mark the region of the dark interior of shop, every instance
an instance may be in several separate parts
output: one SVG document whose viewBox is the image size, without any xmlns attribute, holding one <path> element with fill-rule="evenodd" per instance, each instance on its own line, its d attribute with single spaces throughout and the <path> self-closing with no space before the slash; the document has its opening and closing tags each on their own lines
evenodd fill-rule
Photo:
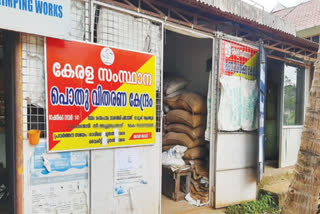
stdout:
<svg viewBox="0 0 320 214">
<path fill-rule="evenodd" d="M 209 80 L 209 76 L 211 71 L 212 51 L 212 39 L 199 38 L 185 32 L 181 32 L 177 33 L 172 31 L 165 30 L 164 58 L 164 62 L 163 66 L 164 70 L 164 92 L 163 96 L 165 105 L 164 110 L 164 127 L 163 146 L 162 151 L 165 152 L 169 148 L 175 146 L 173 142 L 174 135 L 190 138 L 172 127 L 177 126 L 186 128 L 190 131 L 200 127 L 191 127 L 181 123 L 169 121 L 169 117 L 170 111 L 183 110 L 178 107 L 176 108 L 166 102 L 168 98 L 187 94 L 191 92 L 193 96 L 197 96 L 204 102 L 204 106 L 206 106 Z M 187 211 L 191 209 L 195 209 L 195 205 L 190 205 L 185 201 L 186 193 L 190 192 L 190 196 L 201 203 L 207 203 L 209 199 L 209 151 L 210 143 L 204 139 L 204 131 L 206 127 L 206 107 L 205 111 L 200 113 L 191 112 L 191 114 L 201 114 L 204 121 L 202 124 L 202 134 L 196 139 L 192 139 L 193 143 L 199 140 L 204 142 L 199 146 L 188 148 L 184 154 L 183 159 L 189 169 L 184 171 L 172 172 L 168 166 L 163 166 L 162 171 L 162 213 L 171 213 Z M 186 83 L 172 94 L 165 93 L 168 91 L 166 86 L 168 82 L 176 78 Z M 195 168 L 200 169 L 203 173 L 195 175 Z M 205 183 L 200 185 L 200 180 Z M 192 151 L 194 155 L 188 155 Z"/>
<path fill-rule="evenodd" d="M 279 114 L 280 110 L 281 92 L 281 74 L 283 70 L 283 62 L 271 59 L 268 59 L 267 64 L 267 81 L 266 108 L 265 131 L 265 160 L 271 165 L 278 166 L 279 154 L 279 128 L 280 130 L 279 123 L 280 116 Z"/>
<path fill-rule="evenodd" d="M 295 126 L 299 126 L 303 125 L 304 105 L 304 99 L 305 75 L 304 68 L 299 66 L 272 59 L 268 59 L 267 66 L 267 84 L 266 107 L 265 132 L 265 159 L 267 165 L 277 167 L 279 166 L 280 144 L 280 138 L 281 122 L 283 127 Z M 283 97 L 283 103 L 281 103 L 282 95 Z"/>
<path fill-rule="evenodd" d="M 14 213 L 15 205 L 15 181 L 16 183 L 15 174 L 15 119 L 14 115 L 15 110 L 14 99 L 15 98 L 14 93 L 14 61 L 15 39 L 16 33 L 5 31 L 0 31 L 0 214 L 5 213 L 9 214 Z"/>
</svg>

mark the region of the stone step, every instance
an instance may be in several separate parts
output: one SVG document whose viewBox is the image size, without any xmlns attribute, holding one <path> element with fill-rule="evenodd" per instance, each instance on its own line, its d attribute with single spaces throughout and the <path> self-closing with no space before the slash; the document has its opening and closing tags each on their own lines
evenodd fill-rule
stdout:
<svg viewBox="0 0 320 214">
<path fill-rule="evenodd" d="M 267 193 L 271 194 L 277 203 L 280 208 L 283 207 L 286 197 L 287 193 L 291 180 L 283 180 L 281 181 L 266 185 L 264 187 L 259 190 L 259 194 L 267 194 Z"/>
<path fill-rule="evenodd" d="M 268 166 L 266 166 L 264 175 L 258 187 L 259 194 L 264 194 L 268 193 L 272 195 L 275 200 L 278 204 L 280 208 L 283 206 L 285 201 L 287 192 L 292 179 L 294 175 L 294 166 L 290 167 L 281 168 L 277 168 Z"/>
<path fill-rule="evenodd" d="M 274 184 L 292 179 L 294 174 L 294 166 L 290 167 L 280 168 L 276 168 L 268 166 L 266 166 L 264 175 L 259 185 L 258 189 L 262 189 L 264 186 Z"/>
</svg>

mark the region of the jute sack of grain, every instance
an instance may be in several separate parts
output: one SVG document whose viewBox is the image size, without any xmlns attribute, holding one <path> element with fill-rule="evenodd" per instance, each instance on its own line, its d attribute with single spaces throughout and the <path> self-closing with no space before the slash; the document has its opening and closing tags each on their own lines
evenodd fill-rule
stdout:
<svg viewBox="0 0 320 214">
<path fill-rule="evenodd" d="M 190 136 L 192 139 L 203 138 L 205 130 L 205 127 L 201 126 L 200 126 L 196 128 L 190 128 L 189 126 L 182 124 L 170 124 L 166 126 L 165 127 L 165 131 L 170 132 L 170 131 L 175 132 L 184 133 Z"/>
<path fill-rule="evenodd" d="M 201 182 L 193 179 L 191 179 L 191 183 L 192 183 L 194 187 L 197 192 L 208 192 L 209 189 L 200 183 Z"/>
<path fill-rule="evenodd" d="M 207 162 L 203 160 L 199 159 L 194 159 L 196 160 L 185 160 L 185 163 L 189 165 L 191 165 L 192 171 L 192 177 L 197 180 L 203 177 L 209 178 L 209 171 Z"/>
<path fill-rule="evenodd" d="M 195 164 L 196 165 L 192 166 L 193 170 L 193 176 L 195 179 L 199 179 L 203 177 L 209 178 L 209 170 L 205 165 L 201 165 Z"/>
<path fill-rule="evenodd" d="M 204 145 L 204 141 L 201 139 L 192 140 L 189 136 L 183 133 L 182 133 L 171 132 L 167 133 L 163 139 L 163 146 L 172 145 L 180 145 L 188 147 L 189 149 L 192 148 L 199 146 Z"/>
<path fill-rule="evenodd" d="M 174 97 L 184 93 L 187 93 L 188 91 L 184 89 L 180 89 L 180 90 L 174 92 L 164 97 L 167 98 Z"/>
<path fill-rule="evenodd" d="M 166 119 L 171 123 L 181 123 L 189 126 L 193 128 L 195 128 L 206 123 L 206 116 L 204 115 L 198 114 L 194 114 L 194 115 L 189 112 L 183 110 L 177 109 L 173 110 L 172 110 L 167 114 Z"/>
<path fill-rule="evenodd" d="M 198 114 L 202 114 L 206 113 L 207 109 L 206 108 L 206 103 L 205 99 L 201 96 L 197 94 L 192 92 L 187 92 L 189 93 L 184 93 L 174 97 L 165 98 L 165 103 L 167 103 L 171 108 L 176 109 L 183 109 L 192 113 Z"/>
<path fill-rule="evenodd" d="M 178 95 L 176 96 L 168 97 L 164 98 L 164 103 L 169 106 L 169 107 L 173 109 L 177 109 L 182 108 L 178 103 L 178 98 L 179 100 L 180 95 Z"/>
<path fill-rule="evenodd" d="M 204 203 L 208 202 L 209 198 L 209 192 L 198 192 L 194 186 L 194 185 L 192 182 L 190 186 L 191 191 L 190 194 L 192 198 L 196 200 L 200 200 L 200 203 Z"/>
<path fill-rule="evenodd" d="M 187 93 L 180 94 L 179 101 L 183 107 L 183 109 L 184 109 L 190 112 L 198 114 L 202 114 L 206 113 L 207 109 L 206 106 L 206 102 L 204 98 L 201 95 L 191 92 Z"/>
<path fill-rule="evenodd" d="M 208 151 L 206 147 L 193 147 L 195 148 L 188 149 L 184 154 L 184 159 L 192 160 L 197 159 L 201 159 L 207 156 L 208 155 Z"/>
</svg>

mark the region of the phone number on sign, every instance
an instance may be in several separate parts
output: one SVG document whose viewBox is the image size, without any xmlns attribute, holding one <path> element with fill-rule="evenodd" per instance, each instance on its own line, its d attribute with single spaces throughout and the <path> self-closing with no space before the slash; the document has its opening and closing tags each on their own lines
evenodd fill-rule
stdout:
<svg viewBox="0 0 320 214">
<path fill-rule="evenodd" d="M 49 120 L 80 120 L 80 116 L 79 115 L 67 114 L 65 115 L 58 114 L 54 115 L 49 115 Z"/>
</svg>

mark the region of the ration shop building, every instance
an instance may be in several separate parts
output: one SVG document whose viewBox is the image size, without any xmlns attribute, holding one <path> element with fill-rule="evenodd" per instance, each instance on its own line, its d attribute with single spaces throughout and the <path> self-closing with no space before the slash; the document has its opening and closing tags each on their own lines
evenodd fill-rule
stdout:
<svg viewBox="0 0 320 214">
<path fill-rule="evenodd" d="M 292 166 L 296 162 L 304 120 L 304 115 L 313 74 L 313 65 L 317 56 L 318 44 L 296 37 L 295 27 L 269 14 L 259 7 L 236 0 L 176 0 L 172 1 L 148 0 L 55 0 L 17 1 L 5 0 L 0 2 L 1 19 L 0 24 L 0 187 L 1 194 L 0 210 L 9 213 L 159 213 L 164 209 L 168 200 L 187 200 L 196 206 L 204 205 L 219 208 L 256 198 L 258 183 L 263 175 L 265 161 L 275 163 L 276 167 Z"/>
</svg>

